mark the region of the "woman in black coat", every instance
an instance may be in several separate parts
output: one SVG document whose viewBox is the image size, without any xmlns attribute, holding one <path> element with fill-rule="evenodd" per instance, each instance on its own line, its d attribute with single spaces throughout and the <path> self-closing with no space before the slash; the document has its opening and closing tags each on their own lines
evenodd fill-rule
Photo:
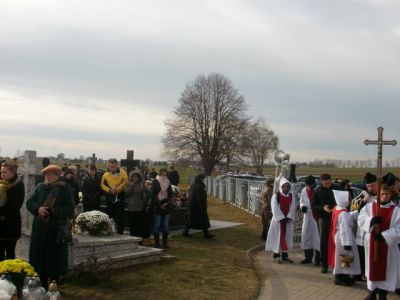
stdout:
<svg viewBox="0 0 400 300">
<path fill-rule="evenodd" d="M 0 261 L 7 259 L 15 259 L 15 248 L 17 240 L 21 237 L 21 218 L 20 209 L 24 201 L 25 192 L 24 185 L 21 178 L 17 173 L 17 165 L 14 163 L 6 163 L 8 162 L 2 164 L 1 169 L 0 192 L 1 203 L 0 204 Z"/>
<path fill-rule="evenodd" d="M 195 181 L 190 188 L 189 193 L 189 211 L 188 222 L 184 231 L 182 234 L 184 236 L 190 237 L 189 230 L 190 228 L 202 230 L 205 238 L 211 238 L 215 236 L 207 231 L 210 227 L 210 223 L 207 211 L 207 196 L 206 187 L 204 182 L 205 178 L 205 174 L 200 174 L 195 177 Z"/>
</svg>

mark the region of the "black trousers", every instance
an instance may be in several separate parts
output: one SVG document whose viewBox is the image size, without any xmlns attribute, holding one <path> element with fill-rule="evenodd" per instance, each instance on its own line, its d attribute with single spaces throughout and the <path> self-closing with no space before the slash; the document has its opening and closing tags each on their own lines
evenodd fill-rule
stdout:
<svg viewBox="0 0 400 300">
<path fill-rule="evenodd" d="M 306 249 L 304 250 L 305 256 L 305 258 L 310 261 L 312 261 L 313 257 L 314 257 L 315 262 L 319 263 L 321 259 L 320 258 L 320 251 L 319 251 L 312 249 Z M 314 256 L 314 252 L 315 250 L 315 254 Z"/>
<path fill-rule="evenodd" d="M 116 224 L 117 233 L 119 234 L 123 234 L 124 228 L 124 220 L 125 212 L 124 205 L 124 201 L 115 202 L 107 201 L 107 213 L 110 218 L 113 218 Z"/>
<path fill-rule="evenodd" d="M 15 249 L 17 240 L 0 240 L 0 261 L 2 261 L 8 259 L 15 259 Z"/>
<path fill-rule="evenodd" d="M 361 246 L 357 245 L 359 256 L 360 263 L 361 275 L 365 275 L 365 250 L 363 246 Z"/>
<path fill-rule="evenodd" d="M 146 212 L 144 211 L 128 211 L 129 227 L 131 236 L 135 236 L 145 238 L 150 236 L 149 223 L 148 216 Z"/>
<path fill-rule="evenodd" d="M 324 219 L 320 218 L 318 224 L 319 222 L 320 236 L 320 248 L 321 264 L 323 268 L 327 268 L 328 266 L 328 243 L 330 227 L 331 220 L 329 219 Z"/>
<path fill-rule="evenodd" d="M 99 202 L 95 202 L 86 200 L 86 202 L 84 198 L 83 203 L 83 211 L 86 212 L 95 210 L 99 210 L 100 209 L 100 205 Z"/>
</svg>

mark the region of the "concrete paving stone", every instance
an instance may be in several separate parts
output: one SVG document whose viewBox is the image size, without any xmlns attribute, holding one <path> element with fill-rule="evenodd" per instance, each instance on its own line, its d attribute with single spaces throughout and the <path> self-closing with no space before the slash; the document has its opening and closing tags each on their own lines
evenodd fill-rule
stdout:
<svg viewBox="0 0 400 300">
<path fill-rule="evenodd" d="M 320 274 L 320 268 L 311 264 L 303 265 L 299 262 L 304 258 L 303 251 L 298 249 L 289 252 L 289 257 L 294 261 L 293 265 L 289 263 L 277 264 L 273 262 L 272 253 L 260 251 L 254 255 L 253 260 L 259 275 L 264 281 L 261 286 L 259 297 L 256 299 L 263 300 L 277 299 L 314 300 L 338 300 L 343 299 L 360 300 L 365 298 L 369 294 L 365 282 L 357 282 L 353 287 L 348 287 L 338 286 L 334 284 L 334 275 L 330 273 L 326 274 Z M 396 294 L 392 293 L 388 295 L 388 300 L 400 299 Z"/>
</svg>

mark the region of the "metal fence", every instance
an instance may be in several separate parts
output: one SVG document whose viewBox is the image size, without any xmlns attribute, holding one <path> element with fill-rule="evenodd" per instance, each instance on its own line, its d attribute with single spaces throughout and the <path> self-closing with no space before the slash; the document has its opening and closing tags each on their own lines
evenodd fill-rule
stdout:
<svg viewBox="0 0 400 300">
<path fill-rule="evenodd" d="M 231 177 L 226 175 L 215 177 L 208 176 L 205 181 L 208 193 L 221 201 L 229 203 L 242 209 L 256 216 L 261 217 L 261 193 L 264 185 L 264 181 L 256 180 L 251 180 Z M 294 229 L 294 246 L 299 248 L 301 240 L 301 233 L 302 219 L 303 215 L 299 208 L 297 195 L 300 187 L 295 186 L 296 196 L 295 196 L 297 204 L 296 217 Z"/>
</svg>

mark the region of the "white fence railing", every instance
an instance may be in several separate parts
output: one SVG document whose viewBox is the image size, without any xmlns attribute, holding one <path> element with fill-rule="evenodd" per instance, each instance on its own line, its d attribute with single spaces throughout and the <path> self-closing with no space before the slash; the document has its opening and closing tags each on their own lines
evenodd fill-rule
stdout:
<svg viewBox="0 0 400 300">
<path fill-rule="evenodd" d="M 261 193 L 264 185 L 264 181 L 243 179 L 229 176 L 220 176 L 216 177 L 208 176 L 205 181 L 208 194 L 224 202 L 229 203 L 246 211 L 256 216 L 260 217 L 261 213 Z M 299 248 L 301 239 L 302 212 L 297 208 L 294 230 L 294 246 Z M 189 183 L 193 183 L 194 177 L 189 177 Z M 297 207 L 298 208 L 298 200 L 296 196 Z M 296 185 L 296 191 L 298 191 L 298 187 Z"/>
</svg>

